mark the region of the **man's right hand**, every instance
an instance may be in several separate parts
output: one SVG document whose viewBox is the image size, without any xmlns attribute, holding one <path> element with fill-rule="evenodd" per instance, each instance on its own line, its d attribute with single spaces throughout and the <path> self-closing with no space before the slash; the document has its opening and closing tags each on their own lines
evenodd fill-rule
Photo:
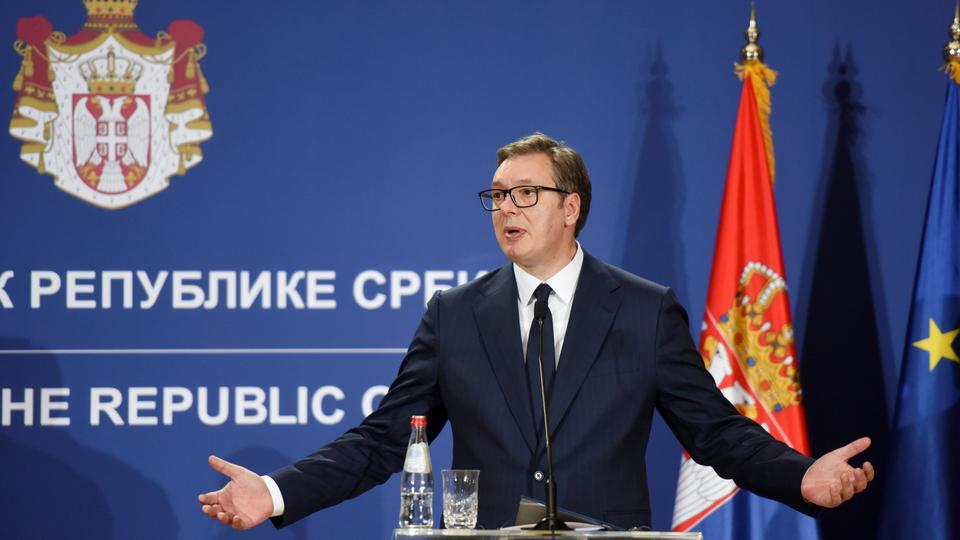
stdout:
<svg viewBox="0 0 960 540">
<path fill-rule="evenodd" d="M 231 479 L 221 490 L 201 494 L 198 498 L 204 514 L 236 530 L 246 530 L 262 523 L 273 513 L 273 500 L 263 479 L 248 469 L 212 455 L 208 458 L 210 467 Z"/>
</svg>

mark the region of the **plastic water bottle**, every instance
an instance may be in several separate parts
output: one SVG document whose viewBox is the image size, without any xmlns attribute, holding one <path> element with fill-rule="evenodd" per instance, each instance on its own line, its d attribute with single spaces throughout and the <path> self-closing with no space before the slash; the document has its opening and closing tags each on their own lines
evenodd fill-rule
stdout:
<svg viewBox="0 0 960 540">
<path fill-rule="evenodd" d="M 426 432 L 426 416 L 412 416 L 411 421 L 411 432 L 401 479 L 401 500 L 399 522 L 400 528 L 432 528 L 434 522 L 433 517 L 433 483 L 432 466 Z"/>
</svg>

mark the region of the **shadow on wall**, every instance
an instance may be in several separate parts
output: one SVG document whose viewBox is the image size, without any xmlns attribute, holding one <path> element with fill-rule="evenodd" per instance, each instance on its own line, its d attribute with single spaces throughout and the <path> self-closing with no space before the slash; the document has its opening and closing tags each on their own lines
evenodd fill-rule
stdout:
<svg viewBox="0 0 960 540">
<path fill-rule="evenodd" d="M 804 274 L 811 276 L 805 334 L 799 357 L 811 448 L 814 455 L 820 455 L 864 435 L 870 436 L 874 442 L 866 457 L 883 473 L 887 446 L 887 418 L 876 308 L 872 293 L 868 247 L 873 246 L 864 229 L 864 209 L 870 177 L 863 157 L 862 118 L 866 110 L 861 102 L 862 88 L 856 80 L 857 68 L 849 45 L 843 58 L 837 45 L 828 68 L 829 76 L 823 87 L 829 113 L 823 158 L 825 163 L 816 206 L 823 212 L 812 220 L 810 239 L 818 238 L 815 249 L 811 249 Z M 869 490 L 838 509 L 825 511 L 820 518 L 821 539 L 874 538 L 881 496 L 879 485 L 871 485 Z"/>
<path fill-rule="evenodd" d="M 0 453 L 5 463 L 0 500 L 6 518 L 3 528 L 3 538 L 109 538 L 168 539 L 178 537 L 178 525 L 167 496 L 160 487 L 126 464 L 108 455 L 82 446 L 69 435 L 70 427 L 39 426 L 39 411 L 34 409 L 33 426 L 24 426 L 23 412 L 11 411 L 11 426 L 0 428 Z M 0 356 L 0 377 L 5 388 L 11 388 L 13 401 L 23 401 L 24 388 L 34 388 L 34 404 L 39 401 L 39 387 L 63 387 L 58 358 L 51 354 L 31 356 Z M 0 349 L 36 349 L 28 340 L 0 338 Z M 79 421 L 74 414 L 71 422 Z"/>
<path fill-rule="evenodd" d="M 684 251 L 681 231 L 678 225 L 682 216 L 685 200 L 679 187 L 684 182 L 677 141 L 671 124 L 682 109 L 674 103 L 673 88 L 668 78 L 668 67 L 664 60 L 662 48 L 659 43 L 649 69 L 649 79 L 645 87 L 640 109 L 646 119 L 633 186 L 634 190 L 629 204 L 622 263 L 625 269 L 648 279 L 673 287 L 682 303 L 687 303 L 686 276 L 682 255 Z"/>
<path fill-rule="evenodd" d="M 634 190 L 628 204 L 624 237 L 622 267 L 627 270 L 648 279 L 673 287 L 682 303 L 687 304 L 686 277 L 682 256 L 684 252 L 682 234 L 678 225 L 683 212 L 684 202 L 682 189 L 683 177 L 677 141 L 671 125 L 682 109 L 676 105 L 662 46 L 658 45 L 649 65 L 649 77 L 642 90 L 640 111 L 644 117 L 638 124 L 643 131 L 637 134 L 639 156 L 633 181 Z M 669 530 L 680 463 L 681 448 L 659 414 L 654 414 L 651 439 L 662 443 L 650 443 L 646 457 L 649 485 L 653 488 L 652 507 L 652 524 L 656 530 Z"/>
</svg>

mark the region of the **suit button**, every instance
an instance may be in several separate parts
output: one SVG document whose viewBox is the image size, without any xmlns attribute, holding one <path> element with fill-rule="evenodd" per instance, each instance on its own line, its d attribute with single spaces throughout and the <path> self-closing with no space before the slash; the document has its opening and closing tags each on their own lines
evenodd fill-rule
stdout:
<svg viewBox="0 0 960 540">
<path fill-rule="evenodd" d="M 538 481 L 542 481 L 544 478 L 544 474 L 543 472 L 538 470 L 534 474 L 534 479 Z"/>
</svg>

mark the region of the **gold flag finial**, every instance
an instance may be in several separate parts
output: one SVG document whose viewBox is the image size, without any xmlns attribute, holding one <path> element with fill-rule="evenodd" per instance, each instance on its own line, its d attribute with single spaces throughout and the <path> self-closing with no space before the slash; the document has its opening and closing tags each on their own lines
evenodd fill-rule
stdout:
<svg viewBox="0 0 960 540">
<path fill-rule="evenodd" d="M 944 58 L 948 63 L 960 60 L 960 2 L 959 0 L 955 6 L 955 10 L 953 22 L 950 27 L 951 39 L 945 47 L 944 50 Z"/>
<path fill-rule="evenodd" d="M 749 78 L 756 101 L 767 157 L 771 182 L 773 181 L 775 173 L 775 163 L 773 149 L 772 133 L 769 122 L 769 118 L 771 111 L 771 104 L 769 87 L 775 83 L 777 76 L 777 72 L 771 69 L 763 63 L 763 51 L 758 42 L 760 33 L 756 20 L 756 12 L 754 4 L 751 2 L 750 18 L 748 26 L 745 32 L 747 43 L 741 50 L 741 57 L 743 64 L 734 64 L 736 75 L 744 81 Z"/>
<path fill-rule="evenodd" d="M 745 31 L 745 36 L 747 40 L 747 44 L 741 49 L 741 60 L 745 62 L 755 60 L 763 62 L 763 49 L 757 42 L 760 35 L 760 32 L 757 26 L 756 19 L 755 5 L 751 2 L 750 20 L 747 28 Z"/>
</svg>

